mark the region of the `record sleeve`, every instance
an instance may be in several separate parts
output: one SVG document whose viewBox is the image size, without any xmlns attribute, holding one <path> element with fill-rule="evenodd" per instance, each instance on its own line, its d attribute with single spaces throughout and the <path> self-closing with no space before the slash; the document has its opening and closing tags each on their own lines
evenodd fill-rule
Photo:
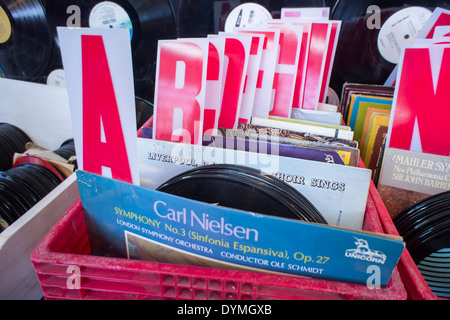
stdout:
<svg viewBox="0 0 450 320">
<path fill-rule="evenodd" d="M 383 109 L 390 110 L 392 106 L 392 97 L 382 97 L 364 94 L 352 94 L 349 103 L 349 112 L 347 122 L 350 127 L 355 131 L 355 137 L 358 124 L 364 119 L 366 111 L 369 106 L 375 107 L 379 109 Z"/>
<path fill-rule="evenodd" d="M 354 131 L 347 130 L 324 127 L 291 122 L 268 119 L 264 118 L 252 117 L 251 124 L 268 127 L 275 128 L 284 129 L 297 132 L 306 132 L 312 134 L 321 135 L 331 137 L 336 137 L 342 139 L 349 140 L 353 140 Z"/>
<path fill-rule="evenodd" d="M 177 174 L 193 168 L 210 164 L 232 164 L 248 166 L 273 176 L 287 183 L 303 194 L 317 209 L 324 217 L 328 223 L 345 227 L 361 229 L 366 205 L 368 188 L 370 181 L 370 170 L 357 167 L 331 164 L 327 163 L 280 156 L 274 157 L 266 154 L 198 145 L 194 145 L 150 139 L 138 138 L 138 153 L 141 182 L 141 186 L 154 189 Z"/>
<path fill-rule="evenodd" d="M 249 124 L 239 123 L 237 130 L 233 132 L 233 131 L 226 129 L 220 128 L 219 131 L 222 135 L 227 135 L 246 136 L 247 133 L 254 133 L 272 136 L 276 136 L 289 138 L 294 139 L 291 143 L 295 140 L 299 140 L 308 142 L 350 147 L 357 148 L 358 144 L 356 141 L 321 135 L 313 134 L 305 132 L 301 132 L 293 131 L 286 129 L 276 128 L 256 125 L 254 124 Z"/>
<path fill-rule="evenodd" d="M 324 149 L 317 147 L 311 147 L 289 144 L 278 143 L 274 141 L 271 142 L 240 138 L 236 137 L 218 136 L 204 135 L 203 141 L 203 145 L 206 146 L 226 148 L 251 152 L 256 152 L 263 153 L 275 156 L 281 156 L 304 159 L 329 163 L 344 165 L 346 164 L 339 154 L 337 150 Z"/>
<path fill-rule="evenodd" d="M 364 123 L 367 116 L 367 110 L 370 108 L 378 109 L 383 110 L 389 110 L 390 112 L 390 105 L 388 104 L 379 103 L 361 102 L 359 105 L 359 109 L 360 109 L 356 118 L 354 132 L 354 136 L 355 140 L 360 142 L 360 146 L 365 144 L 361 141 L 362 133 L 363 135 Z M 389 122 L 389 117 L 388 120 Z"/>
<path fill-rule="evenodd" d="M 346 165 L 357 166 L 359 155 L 358 143 L 354 141 L 318 135 L 302 132 L 296 132 L 284 129 L 273 128 L 254 125 L 255 124 L 246 124 L 240 123 L 236 130 L 222 128 L 218 131 L 218 135 L 261 141 L 273 142 L 290 145 L 297 145 L 307 147 L 312 147 L 337 151 Z"/>
<path fill-rule="evenodd" d="M 379 126 L 387 127 L 389 122 L 389 115 L 381 113 L 375 113 L 371 115 L 369 122 L 368 135 L 365 140 L 366 140 L 365 144 L 363 148 L 361 148 L 361 156 L 366 167 L 370 166 L 369 165 L 370 157 L 372 153 L 374 146 L 376 136 Z"/>
<path fill-rule="evenodd" d="M 345 82 L 342 88 L 341 101 L 341 110 L 344 119 L 347 119 L 349 115 L 350 109 L 351 98 L 356 94 L 365 95 L 375 96 L 379 98 L 393 98 L 394 94 L 395 87 L 390 86 L 378 85 L 363 84 L 351 83 Z"/>
<path fill-rule="evenodd" d="M 77 174 L 90 243 L 90 247 L 95 255 L 153 261 L 161 263 L 208 267 L 217 267 L 236 270 L 272 271 L 315 278 L 319 278 L 365 284 L 367 280 L 367 268 L 374 265 L 379 266 L 380 287 L 386 286 L 404 248 L 404 244 L 399 237 L 385 237 L 384 235 L 332 227 L 290 219 L 286 219 L 234 209 L 180 197 L 96 175 L 80 170 Z M 352 257 L 357 254 L 363 257 Z"/>
<path fill-rule="evenodd" d="M 383 162 L 378 184 L 378 191 L 392 219 L 405 209 L 421 200 L 442 192 L 450 190 L 450 184 L 446 179 L 450 165 L 450 157 L 446 157 L 419 152 L 401 150 L 401 149 L 390 148 L 386 146 L 384 152 Z"/>
<path fill-rule="evenodd" d="M 387 130 L 387 126 L 380 126 L 377 131 L 375 139 L 373 148 L 370 155 L 369 165 L 366 167 L 372 171 L 372 179 L 376 187 L 378 187 L 378 183 L 380 171 L 382 163 L 385 145 Z"/>
<path fill-rule="evenodd" d="M 364 158 L 367 150 L 370 154 L 373 147 L 367 147 L 373 137 L 374 132 L 380 124 L 379 123 L 373 127 L 374 123 L 373 122 L 374 119 L 371 117 L 379 117 L 381 114 L 386 115 L 387 119 L 385 120 L 389 121 L 390 110 L 386 110 L 369 107 L 365 118 L 364 123 L 363 131 L 361 137 L 360 148 L 362 152 L 361 155 L 367 168 L 368 164 Z"/>
</svg>

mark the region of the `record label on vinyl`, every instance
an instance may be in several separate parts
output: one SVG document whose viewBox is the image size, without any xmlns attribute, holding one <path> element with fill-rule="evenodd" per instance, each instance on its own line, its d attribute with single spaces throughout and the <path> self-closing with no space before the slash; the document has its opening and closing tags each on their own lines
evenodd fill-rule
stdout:
<svg viewBox="0 0 450 320">
<path fill-rule="evenodd" d="M 89 16 L 89 27 L 94 28 L 126 28 L 130 30 L 130 39 L 133 35 L 133 27 L 132 22 L 129 16 L 125 10 L 119 5 L 113 2 L 108 1 L 104 1 L 99 3 L 93 7 Z"/>
<path fill-rule="evenodd" d="M 11 35 L 12 30 L 11 25 L 11 23 L 6 13 L 2 7 L 0 5 L 0 44 L 6 43 L 9 39 Z"/>
<path fill-rule="evenodd" d="M 233 9 L 228 16 L 225 25 L 225 32 L 233 32 L 235 27 L 239 27 L 243 28 L 245 27 L 254 26 L 263 23 L 272 18 L 271 14 L 266 8 L 261 5 L 254 3 L 244 3 Z"/>
<path fill-rule="evenodd" d="M 65 73 L 63 69 L 56 69 L 52 71 L 48 75 L 46 84 L 49 85 L 65 88 L 66 88 L 66 86 Z"/>
<path fill-rule="evenodd" d="M 431 15 L 432 13 L 429 9 L 421 7 L 410 7 L 401 10 L 393 14 L 383 25 L 380 30 L 377 43 L 379 52 L 384 59 L 394 64 L 398 64 L 401 53 L 401 49 L 407 45 L 412 44 L 417 34 L 422 28 Z"/>
</svg>

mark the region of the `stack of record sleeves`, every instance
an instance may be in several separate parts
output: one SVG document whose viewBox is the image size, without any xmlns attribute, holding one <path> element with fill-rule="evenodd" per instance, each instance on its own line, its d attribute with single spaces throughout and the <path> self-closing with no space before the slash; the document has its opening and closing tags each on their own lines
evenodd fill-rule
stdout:
<svg viewBox="0 0 450 320">
<path fill-rule="evenodd" d="M 208 165 L 187 171 L 174 177 L 160 186 L 157 190 L 191 199 L 236 209 L 310 222 L 328 224 L 320 212 L 298 191 L 286 183 L 269 175 L 263 174 L 258 170 L 238 165 L 217 164 Z"/>
<path fill-rule="evenodd" d="M 400 235 L 404 238 L 407 248 L 418 267 L 419 270 L 432 291 L 439 297 L 450 298 L 450 190 L 427 198 L 410 207 L 394 218 L 394 222 Z"/>
</svg>

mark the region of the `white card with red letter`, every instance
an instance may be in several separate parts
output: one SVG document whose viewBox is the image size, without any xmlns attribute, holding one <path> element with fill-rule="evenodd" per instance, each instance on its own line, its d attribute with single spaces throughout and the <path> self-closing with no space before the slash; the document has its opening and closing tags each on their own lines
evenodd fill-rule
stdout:
<svg viewBox="0 0 450 320">
<path fill-rule="evenodd" d="M 310 33 L 312 22 L 307 22 L 297 23 L 295 19 L 289 20 L 289 19 L 285 20 L 295 25 L 302 26 L 303 30 L 303 33 L 301 45 L 299 58 L 297 74 L 295 83 L 293 100 L 292 107 L 295 108 L 301 108 L 302 99 L 304 90 L 305 82 L 306 75 L 307 65 L 309 54 L 311 31 Z"/>
<path fill-rule="evenodd" d="M 272 93 L 274 78 L 276 70 L 276 66 L 278 59 L 278 47 L 280 36 L 280 30 L 274 29 L 270 29 L 265 25 L 263 26 L 242 28 L 237 28 L 235 32 L 242 33 L 246 33 L 265 36 L 261 60 L 260 69 L 258 73 L 258 77 L 256 86 L 254 104 L 252 115 L 256 117 L 268 118 L 272 103 Z"/>
<path fill-rule="evenodd" d="M 450 53 L 450 44 L 432 44 L 426 45 L 414 44 L 404 49 L 400 60 L 396 87 L 391 114 L 386 146 L 392 148 L 445 156 L 450 156 L 450 127 L 448 123 L 450 116 L 450 109 L 448 103 L 450 99 Z"/>
<path fill-rule="evenodd" d="M 58 26 L 58 31 L 66 79 L 77 157 L 78 167 L 82 170 L 139 185 L 139 171 L 137 159 L 136 116 L 132 59 L 129 30 L 116 28 L 112 29 L 68 28 Z"/>
<path fill-rule="evenodd" d="M 311 34 L 309 51 L 307 65 L 303 96 L 301 106 L 302 109 L 316 110 L 320 98 L 320 94 L 325 67 L 326 55 L 329 43 L 329 39 L 331 30 L 331 25 L 327 22 L 313 22 L 311 25 Z"/>
<path fill-rule="evenodd" d="M 447 26 L 438 26 L 436 27 L 433 35 L 433 39 L 436 39 L 446 37 L 450 37 L 450 25 L 445 25 Z"/>
<path fill-rule="evenodd" d="M 230 33 L 219 33 L 219 37 L 223 37 L 226 39 L 225 44 L 225 60 L 223 76 L 223 88 L 222 103 L 219 117 L 218 126 L 221 128 L 236 129 L 239 119 L 242 100 L 250 53 L 252 38 L 250 35 L 245 35 Z"/>
<path fill-rule="evenodd" d="M 417 40 L 421 41 L 421 39 L 431 39 L 435 37 L 436 28 L 443 26 L 450 26 L 450 10 L 445 9 L 437 7 L 432 14 L 420 31 L 416 35 L 415 41 Z M 389 86 L 395 86 L 398 72 L 398 64 L 395 67 L 384 84 L 384 85 Z M 440 37 L 442 35 L 436 35 L 436 36 Z"/>
<path fill-rule="evenodd" d="M 252 115 L 253 110 L 256 91 L 256 88 L 261 61 L 264 39 L 264 35 L 252 35 L 252 41 L 250 51 L 246 77 L 243 92 L 242 100 L 239 117 L 239 122 L 244 123 L 249 123 Z"/>
<path fill-rule="evenodd" d="M 280 30 L 279 55 L 277 62 L 275 75 L 273 84 L 272 103 L 271 107 L 269 111 L 269 115 L 290 118 L 291 114 L 294 92 L 299 60 L 302 39 L 303 37 L 303 26 L 285 23 L 281 20 L 272 20 L 267 23 L 269 29 L 276 29 Z"/>
<path fill-rule="evenodd" d="M 203 133 L 215 134 L 218 127 L 218 122 L 221 108 L 223 91 L 223 81 L 225 41 L 225 38 L 212 36 L 214 37 L 208 37 L 209 41 L 208 66 L 207 67 L 206 93 L 205 100 L 204 118 L 203 127 Z"/>
<path fill-rule="evenodd" d="M 302 25 L 304 29 L 304 39 L 308 37 L 308 43 L 307 48 L 303 47 L 302 51 L 307 49 L 307 54 L 301 53 L 299 61 L 299 67 L 295 89 L 293 105 L 294 108 L 301 108 L 311 110 L 316 110 L 321 98 L 323 83 L 328 81 L 328 73 L 331 72 L 333 53 L 327 57 L 327 55 L 333 28 L 333 23 L 325 19 L 301 19 L 294 17 L 285 17 L 285 22 L 292 22 L 293 25 Z"/>
<path fill-rule="evenodd" d="M 322 79 L 322 83 L 319 100 L 320 103 L 325 103 L 328 91 L 329 84 L 331 77 L 331 73 L 332 73 L 335 56 L 336 51 L 342 22 L 337 20 L 329 21 L 331 30 L 330 31 L 329 42 L 326 55 L 325 62 L 324 71 Z"/>
<path fill-rule="evenodd" d="M 168 141 L 201 144 L 202 140 L 206 90 L 207 68 L 209 48 L 209 40 L 205 38 L 186 39 L 173 40 L 159 40 L 158 45 L 157 66 L 156 70 L 153 127 L 153 139 Z"/>
<path fill-rule="evenodd" d="M 433 38 L 436 27 L 441 26 L 446 26 L 450 25 L 450 11 L 439 7 L 434 10 L 432 14 L 423 27 L 417 34 L 416 39 L 429 39 Z"/>
</svg>

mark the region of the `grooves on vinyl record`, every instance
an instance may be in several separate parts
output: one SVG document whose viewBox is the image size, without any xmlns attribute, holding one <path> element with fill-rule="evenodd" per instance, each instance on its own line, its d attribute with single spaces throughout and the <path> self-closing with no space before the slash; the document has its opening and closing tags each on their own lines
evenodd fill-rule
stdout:
<svg viewBox="0 0 450 320">
<path fill-rule="evenodd" d="M 247 211 L 312 222 L 327 224 L 327 222 L 318 210 L 299 192 L 286 183 L 274 177 L 262 173 L 255 169 L 239 165 L 215 164 L 213 165 L 206 165 L 195 169 L 189 170 L 170 179 L 157 188 L 157 190 L 195 200 Z"/>
<path fill-rule="evenodd" d="M 8 0 L 0 0 L 0 77 L 18 80 L 29 81 L 38 81 L 40 77 L 44 74 L 51 58 L 53 48 L 52 37 L 47 22 L 44 8 L 39 0 L 26 0 L 22 1 Z"/>
<path fill-rule="evenodd" d="M 450 298 L 450 287 L 448 279 L 450 279 L 450 269 L 449 265 L 450 253 L 450 191 L 446 191 L 426 198 L 411 206 L 394 218 L 394 223 L 399 233 L 404 239 L 406 246 L 418 268 L 433 293 L 442 298 Z"/>
</svg>

